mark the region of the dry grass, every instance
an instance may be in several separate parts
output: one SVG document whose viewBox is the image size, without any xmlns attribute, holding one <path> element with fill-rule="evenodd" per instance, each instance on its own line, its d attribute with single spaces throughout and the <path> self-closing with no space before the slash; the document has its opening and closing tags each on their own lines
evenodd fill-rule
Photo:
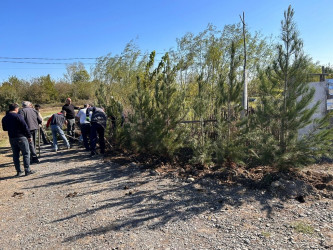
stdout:
<svg viewBox="0 0 333 250">
<path fill-rule="evenodd" d="M 48 117 L 49 117 L 53 114 L 61 111 L 62 107 L 63 106 L 58 106 L 60 107 L 52 107 L 42 108 L 40 111 L 43 118 L 46 123 Z"/>
<path fill-rule="evenodd" d="M 0 177 L 5 177 L 10 176 L 12 175 L 14 170 L 13 169 L 12 159 L 10 145 L 7 132 L 2 130 L 2 126 L 0 126 L 1 127 L 0 132 Z M 48 107 L 44 109 L 41 109 L 41 113 L 44 119 L 44 123 L 46 123 L 48 117 L 54 113 L 55 113 L 60 111 L 62 106 L 58 106 L 60 107 Z M 5 112 L 4 112 L 0 114 L 0 121 L 5 116 Z"/>
<path fill-rule="evenodd" d="M 44 119 L 44 122 L 46 122 L 48 117 L 53 114 L 60 111 L 62 107 L 63 106 L 58 106 L 60 107 L 49 107 L 42 109 L 41 108 L 41 113 Z M 11 146 L 9 144 L 8 136 L 7 132 L 2 130 L 2 128 L 1 126 L 0 133 L 0 150 L 3 148 Z M 0 114 L 0 121 L 5 116 L 5 112 L 4 112 Z"/>
<path fill-rule="evenodd" d="M 314 228 L 309 222 L 305 221 L 299 221 L 292 223 L 292 226 L 296 232 L 306 234 L 313 234 L 314 232 Z"/>
<path fill-rule="evenodd" d="M 0 133 L 0 148 L 7 147 L 9 146 L 9 144 L 7 132 L 3 131 L 1 126 Z M 5 112 L 4 112 L 0 114 L 0 120 L 3 120 L 1 119 L 5 116 Z"/>
</svg>

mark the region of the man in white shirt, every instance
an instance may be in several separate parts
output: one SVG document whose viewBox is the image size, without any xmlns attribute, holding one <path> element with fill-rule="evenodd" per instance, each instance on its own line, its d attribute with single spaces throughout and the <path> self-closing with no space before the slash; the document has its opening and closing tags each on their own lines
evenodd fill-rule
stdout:
<svg viewBox="0 0 333 250">
<path fill-rule="evenodd" d="M 91 128 L 89 116 L 87 120 L 86 109 L 89 108 L 89 104 L 85 104 L 83 109 L 80 109 L 76 116 L 77 117 L 79 118 L 80 122 L 81 133 L 83 140 L 84 146 L 86 150 L 86 151 L 90 151 L 90 148 L 88 139 L 90 135 L 90 128 Z M 90 115 L 91 117 L 91 114 Z"/>
</svg>

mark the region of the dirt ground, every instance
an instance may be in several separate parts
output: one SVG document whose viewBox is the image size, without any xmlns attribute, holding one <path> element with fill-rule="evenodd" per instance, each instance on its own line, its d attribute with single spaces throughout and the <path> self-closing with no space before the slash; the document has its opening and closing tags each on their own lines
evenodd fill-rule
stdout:
<svg viewBox="0 0 333 250">
<path fill-rule="evenodd" d="M 173 177 L 184 179 L 192 178 L 196 180 L 205 178 L 213 180 L 220 184 L 234 185 L 240 183 L 250 188 L 268 188 L 271 183 L 281 177 L 279 173 L 273 168 L 266 166 L 261 166 L 253 168 L 244 168 L 240 167 L 226 168 L 205 168 L 201 166 L 188 164 L 180 164 L 176 162 L 168 162 L 167 160 L 154 157 L 147 155 L 139 155 L 128 153 L 121 151 L 115 151 L 111 154 L 109 153 L 103 160 L 123 165 L 134 163 L 142 166 L 155 172 L 159 175 L 166 177 Z M 329 163 L 314 164 L 301 169 L 297 169 L 291 170 L 288 174 L 288 178 L 303 181 L 314 188 L 318 192 L 325 196 L 333 198 L 333 164 Z M 0 180 L 14 179 L 15 170 L 13 165 L 10 146 L 6 142 L 6 146 L 0 148 Z M 0 192 L 6 192 L 6 189 L 1 189 Z"/>
<path fill-rule="evenodd" d="M 160 175 L 168 177 L 175 177 L 183 179 L 192 178 L 196 180 L 201 179 L 211 179 L 222 185 L 237 185 L 238 182 L 250 188 L 268 189 L 272 182 L 273 182 L 284 176 L 291 180 L 300 180 L 314 188 L 318 192 L 325 196 L 333 198 L 332 194 L 333 188 L 333 164 L 331 163 L 314 164 L 301 169 L 293 169 L 285 173 L 280 173 L 274 168 L 267 166 L 261 166 L 250 168 L 246 168 L 238 166 L 234 166 L 230 168 L 212 167 L 202 167 L 204 166 L 177 162 L 169 162 L 165 159 L 158 158 L 147 155 L 142 155 L 128 154 L 119 151 L 114 156 L 106 158 L 109 160 L 121 164 L 127 164 L 131 162 L 135 162 L 155 171 Z"/>
<path fill-rule="evenodd" d="M 282 177 L 297 180 L 303 180 L 321 195 L 314 197 L 305 197 L 305 203 L 295 199 L 282 199 L 272 196 L 268 191 L 273 182 L 281 179 L 281 175 L 269 167 L 259 167 L 251 169 L 239 168 L 207 168 L 185 164 L 170 163 L 165 160 L 145 155 L 138 155 L 117 151 L 109 152 L 107 157 L 89 158 L 89 154 L 77 146 L 69 150 L 62 149 L 55 154 L 49 145 L 42 147 L 41 163 L 31 167 L 38 173 L 27 177 L 16 178 L 9 147 L 2 147 L 0 159 L 0 217 L 2 232 L 0 236 L 0 249 L 7 249 L 177 249 L 328 249 L 333 246 L 332 237 L 332 184 L 333 164 L 313 165 L 299 171 L 293 171 Z"/>
</svg>

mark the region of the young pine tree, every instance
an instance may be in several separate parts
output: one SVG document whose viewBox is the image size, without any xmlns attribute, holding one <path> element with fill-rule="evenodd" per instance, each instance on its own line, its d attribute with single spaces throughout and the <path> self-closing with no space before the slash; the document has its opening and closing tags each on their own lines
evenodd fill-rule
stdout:
<svg viewBox="0 0 333 250">
<path fill-rule="evenodd" d="M 130 99 L 132 113 L 130 116 L 130 122 L 132 123 L 130 137 L 131 135 L 132 145 L 137 151 L 142 152 L 162 155 L 165 156 L 171 156 L 177 147 L 181 146 L 181 132 L 179 128 L 179 122 L 184 115 L 183 105 L 184 99 L 183 93 L 178 89 L 175 81 L 176 71 L 176 67 L 172 67 L 167 52 L 162 59 L 157 68 L 153 70 L 155 52 L 152 52 L 144 74 L 138 77 L 137 82 L 137 87 Z"/>
<path fill-rule="evenodd" d="M 215 143 L 215 150 L 218 163 L 223 163 L 228 166 L 235 162 L 242 163 L 242 158 L 243 160 L 245 150 L 242 142 L 240 114 L 241 110 L 241 104 L 242 84 L 237 78 L 237 69 L 240 65 L 240 60 L 236 55 L 236 50 L 235 43 L 232 41 L 230 51 L 230 65 L 227 79 L 221 75 L 218 85 L 217 106 L 219 111 L 218 116 L 217 125 L 218 137 Z"/>
<path fill-rule="evenodd" d="M 116 99 L 114 96 L 110 86 L 102 82 L 96 82 L 97 87 L 95 91 L 95 95 L 97 100 L 96 106 L 104 108 L 104 110 L 108 117 L 107 130 L 108 134 L 113 136 L 112 137 L 111 139 L 117 143 L 120 143 L 122 130 L 121 125 L 120 127 L 122 118 L 123 108 L 122 104 L 118 101 Z"/>
<path fill-rule="evenodd" d="M 306 165 L 319 155 L 326 154 L 329 146 L 332 142 L 332 133 L 326 128 L 327 124 L 327 117 L 321 120 L 313 120 L 312 116 L 317 110 L 319 103 L 310 108 L 309 105 L 313 98 L 315 91 L 314 89 L 310 89 L 306 81 L 307 71 L 310 61 L 304 54 L 302 49 L 303 45 L 302 41 L 299 37 L 294 20 L 294 11 L 290 5 L 288 9 L 284 14 L 284 19 L 281 23 L 281 36 L 282 44 L 277 46 L 277 55 L 271 67 L 267 69 L 266 74 L 261 74 L 261 82 L 259 87 L 261 94 L 262 105 L 258 109 L 255 115 L 250 119 L 253 150 L 260 159 L 263 164 L 268 163 L 272 164 L 281 169 L 287 169 L 291 167 Z M 303 128 L 311 123 L 317 123 L 316 129 L 303 137 L 299 138 L 298 133 L 299 129 Z"/>
<path fill-rule="evenodd" d="M 194 100 L 193 107 L 194 117 L 200 121 L 196 129 L 196 133 L 189 135 L 190 137 L 189 141 L 191 142 L 194 152 L 193 158 L 191 159 L 192 163 L 199 163 L 204 165 L 208 165 L 212 163 L 212 157 L 214 153 L 214 150 L 212 138 L 210 138 L 209 128 L 209 124 L 206 124 L 204 120 L 209 119 L 209 110 L 210 106 L 209 97 L 209 84 L 203 80 L 203 74 L 199 75 L 196 80 L 197 88 L 197 93 L 193 100 Z"/>
</svg>

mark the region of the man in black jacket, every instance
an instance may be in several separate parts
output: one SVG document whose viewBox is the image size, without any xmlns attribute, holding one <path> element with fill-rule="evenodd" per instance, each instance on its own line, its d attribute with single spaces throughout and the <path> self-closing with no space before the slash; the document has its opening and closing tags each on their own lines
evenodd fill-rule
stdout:
<svg viewBox="0 0 333 250">
<path fill-rule="evenodd" d="M 30 168 L 30 157 L 29 142 L 32 142 L 32 137 L 29 129 L 25 121 L 22 116 L 18 114 L 19 106 L 15 103 L 9 105 L 9 111 L 6 115 L 2 120 L 2 124 L 3 130 L 8 132 L 9 139 L 13 153 L 13 161 L 17 172 L 16 176 L 21 176 L 23 173 L 20 167 L 20 152 L 22 152 L 24 165 L 25 175 L 29 175 L 35 173 Z"/>
<path fill-rule="evenodd" d="M 19 114 L 21 114 L 27 124 L 29 129 L 32 136 L 32 140 L 29 144 L 30 151 L 31 163 L 39 163 L 39 161 L 38 157 L 36 153 L 36 136 L 39 128 L 39 124 L 42 124 L 42 120 L 39 115 L 37 111 L 33 109 L 32 105 L 29 101 L 25 101 L 23 102 L 22 103 L 22 109 L 19 110 Z"/>
<path fill-rule="evenodd" d="M 98 134 L 100 149 L 100 153 L 103 154 L 105 153 L 105 143 L 104 134 L 106 126 L 107 121 L 107 117 L 103 109 L 101 108 L 93 107 L 92 111 L 91 120 L 90 141 L 91 156 L 97 155 L 96 150 L 97 134 Z"/>
<path fill-rule="evenodd" d="M 73 138 L 75 137 L 74 131 L 75 127 L 75 109 L 77 110 L 80 108 L 78 107 L 77 107 L 72 104 L 71 103 L 71 98 L 67 98 L 65 102 L 65 105 L 61 108 L 66 112 L 67 128 L 67 133 L 70 137 L 70 142 L 73 142 Z"/>
</svg>

